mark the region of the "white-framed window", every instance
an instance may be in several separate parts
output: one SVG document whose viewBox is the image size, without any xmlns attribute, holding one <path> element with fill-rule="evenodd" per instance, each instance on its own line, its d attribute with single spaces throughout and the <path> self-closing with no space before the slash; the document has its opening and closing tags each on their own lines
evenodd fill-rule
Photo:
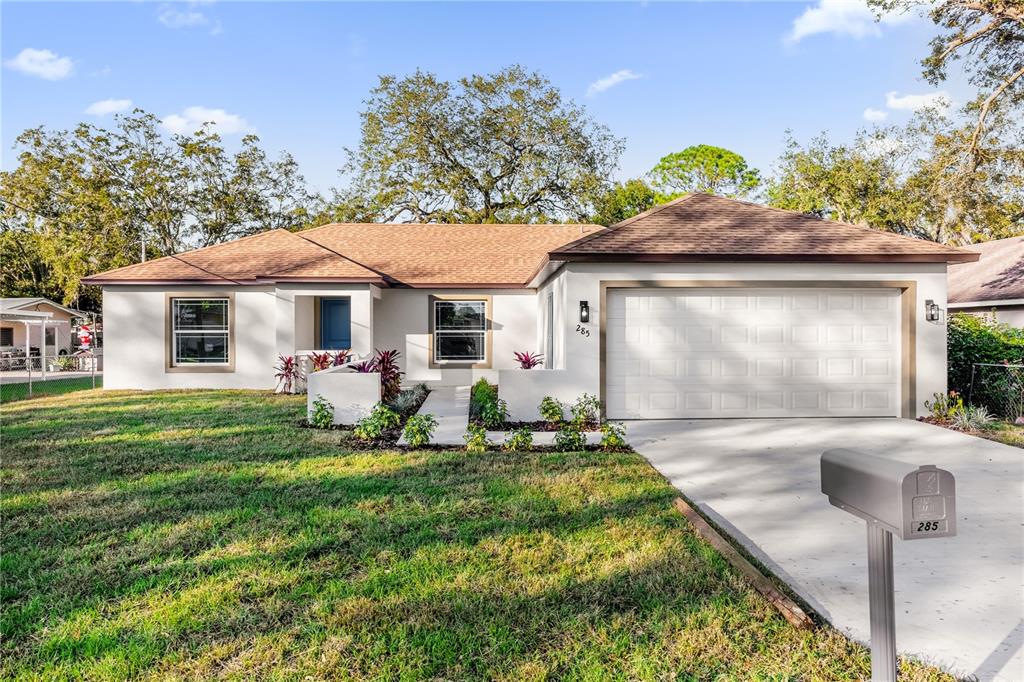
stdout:
<svg viewBox="0 0 1024 682">
<path fill-rule="evenodd" d="M 432 313 L 434 325 L 433 350 L 435 363 L 479 363 L 486 362 L 487 346 L 487 300 L 434 300 Z"/>
<path fill-rule="evenodd" d="M 229 299 L 225 297 L 212 297 L 208 298 L 171 298 L 172 337 L 172 366 L 202 365 L 207 366 L 228 365 L 230 361 L 229 355 L 230 313 Z"/>
</svg>

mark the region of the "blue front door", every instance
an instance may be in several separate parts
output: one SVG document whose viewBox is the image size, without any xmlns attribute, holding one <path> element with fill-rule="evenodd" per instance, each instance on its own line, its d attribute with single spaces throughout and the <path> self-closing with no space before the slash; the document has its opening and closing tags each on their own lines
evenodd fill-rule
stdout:
<svg viewBox="0 0 1024 682">
<path fill-rule="evenodd" d="M 349 298 L 322 298 L 320 308 L 320 349 L 338 350 L 351 348 L 351 315 Z"/>
</svg>

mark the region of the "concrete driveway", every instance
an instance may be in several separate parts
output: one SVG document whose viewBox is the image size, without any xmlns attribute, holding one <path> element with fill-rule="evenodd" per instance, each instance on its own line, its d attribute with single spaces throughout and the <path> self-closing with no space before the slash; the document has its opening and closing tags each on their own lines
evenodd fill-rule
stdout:
<svg viewBox="0 0 1024 682">
<path fill-rule="evenodd" d="M 917 464 L 934 464 L 952 471 L 957 481 L 958 537 L 894 542 L 897 640 L 898 651 L 937 664 L 959 675 L 975 675 L 981 680 L 1024 681 L 1024 451 L 915 421 L 891 419 L 794 419 L 786 420 L 719 420 L 627 422 L 629 442 L 680 490 L 785 581 L 814 608 L 844 633 L 864 643 L 869 639 L 865 523 L 831 506 L 820 492 L 819 455 L 827 448 L 848 447 Z"/>
</svg>

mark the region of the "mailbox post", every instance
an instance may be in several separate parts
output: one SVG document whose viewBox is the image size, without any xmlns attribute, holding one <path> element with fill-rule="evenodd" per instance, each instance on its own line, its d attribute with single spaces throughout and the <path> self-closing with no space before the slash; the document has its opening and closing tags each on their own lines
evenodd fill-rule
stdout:
<svg viewBox="0 0 1024 682">
<path fill-rule="evenodd" d="M 872 681 L 877 682 L 896 682 L 896 666 L 894 588 L 892 554 L 892 535 L 907 540 L 954 536 L 956 532 L 955 481 L 951 473 L 931 465 L 918 466 L 846 449 L 832 449 L 821 455 L 821 488 L 831 504 L 866 521 L 867 535 Z"/>
</svg>

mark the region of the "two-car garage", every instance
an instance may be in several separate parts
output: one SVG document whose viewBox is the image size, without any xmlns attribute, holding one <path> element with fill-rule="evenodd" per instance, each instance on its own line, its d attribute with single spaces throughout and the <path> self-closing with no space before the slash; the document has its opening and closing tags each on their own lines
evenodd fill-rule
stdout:
<svg viewBox="0 0 1024 682">
<path fill-rule="evenodd" d="M 669 286 L 609 288 L 606 296 L 605 393 L 608 417 L 621 419 L 850 416 L 899 416 L 901 403 L 901 321 L 899 288 L 751 287 L 707 288 Z"/>
</svg>

